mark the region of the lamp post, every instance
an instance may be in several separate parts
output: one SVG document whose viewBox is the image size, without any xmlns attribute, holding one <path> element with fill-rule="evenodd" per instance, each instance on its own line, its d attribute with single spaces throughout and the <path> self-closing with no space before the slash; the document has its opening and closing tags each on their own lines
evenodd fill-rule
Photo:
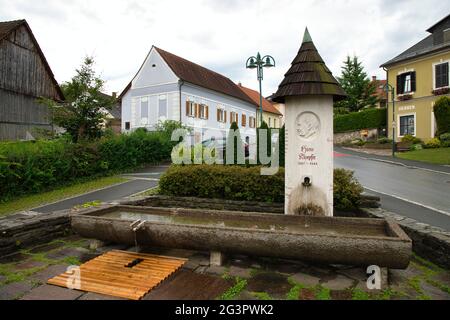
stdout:
<svg viewBox="0 0 450 320">
<path fill-rule="evenodd" d="M 260 125 L 262 124 L 263 120 L 263 114 L 262 91 L 263 69 L 264 67 L 268 68 L 273 67 L 275 67 L 275 60 L 272 56 L 268 55 L 267 55 L 262 58 L 261 57 L 260 53 L 258 52 L 256 57 L 252 56 L 253 57 L 248 58 L 246 65 L 247 70 L 248 69 L 257 69 L 257 75 L 259 83 L 260 91 Z"/>
<path fill-rule="evenodd" d="M 396 144 L 395 133 L 396 126 L 395 117 L 395 88 L 391 85 L 388 83 L 385 84 L 384 90 L 388 95 L 388 100 L 389 100 L 389 92 L 391 92 L 392 105 L 393 109 L 392 129 L 392 141 L 393 139 L 392 146 L 392 155 L 395 159 Z M 389 101 L 388 101 L 388 105 L 389 105 Z"/>
</svg>

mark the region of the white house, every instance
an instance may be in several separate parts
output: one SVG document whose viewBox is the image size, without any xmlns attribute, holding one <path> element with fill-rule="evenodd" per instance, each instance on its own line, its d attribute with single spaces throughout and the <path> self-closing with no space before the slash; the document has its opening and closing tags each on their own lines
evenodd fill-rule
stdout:
<svg viewBox="0 0 450 320">
<path fill-rule="evenodd" d="M 119 97 L 122 105 L 122 132 L 128 132 L 140 128 L 146 128 L 151 131 L 159 121 L 172 120 L 179 121 L 188 126 L 193 128 L 193 142 L 198 143 L 221 134 L 225 135 L 232 122 L 236 121 L 241 131 L 241 138 L 253 141 L 256 137 L 256 118 L 257 106 L 233 81 L 222 75 L 175 55 L 153 46 L 139 71 Z"/>
</svg>

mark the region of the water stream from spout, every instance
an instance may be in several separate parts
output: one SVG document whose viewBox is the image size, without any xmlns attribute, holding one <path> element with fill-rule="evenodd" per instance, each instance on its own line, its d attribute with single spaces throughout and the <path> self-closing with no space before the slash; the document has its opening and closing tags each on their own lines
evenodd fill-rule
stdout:
<svg viewBox="0 0 450 320">
<path fill-rule="evenodd" d="M 304 188 L 306 189 L 304 190 L 305 196 L 305 201 L 306 209 L 305 224 L 305 228 L 309 228 L 308 220 L 308 216 L 311 214 L 309 206 L 309 186 L 305 186 Z"/>
<path fill-rule="evenodd" d="M 135 249 L 136 253 L 139 253 L 139 251 L 137 237 L 137 230 L 133 230 L 134 234 L 135 244 Z"/>
</svg>

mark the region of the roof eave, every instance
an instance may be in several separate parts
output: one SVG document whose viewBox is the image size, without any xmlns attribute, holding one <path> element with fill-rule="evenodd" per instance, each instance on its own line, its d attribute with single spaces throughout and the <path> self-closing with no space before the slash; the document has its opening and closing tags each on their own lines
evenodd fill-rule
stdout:
<svg viewBox="0 0 450 320">
<path fill-rule="evenodd" d="M 438 48 L 422 53 L 416 55 L 411 57 L 406 57 L 402 59 L 394 61 L 391 61 L 394 59 L 392 59 L 385 63 L 380 66 L 380 68 L 384 68 L 391 67 L 397 64 L 403 63 L 407 61 L 413 60 L 419 58 L 432 54 L 439 53 L 440 51 L 444 51 L 450 48 L 450 43 L 448 43 L 448 44 Z"/>
</svg>

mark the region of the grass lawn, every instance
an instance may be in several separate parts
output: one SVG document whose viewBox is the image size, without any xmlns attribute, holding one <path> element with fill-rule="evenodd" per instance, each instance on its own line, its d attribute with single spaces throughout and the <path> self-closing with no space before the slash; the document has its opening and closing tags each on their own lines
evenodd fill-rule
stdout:
<svg viewBox="0 0 450 320">
<path fill-rule="evenodd" d="M 68 198 L 86 193 L 92 191 L 110 186 L 128 181 L 129 180 L 118 176 L 114 176 L 110 177 L 104 177 L 89 181 L 77 183 L 69 186 L 62 187 L 52 191 L 26 196 L 20 197 L 4 203 L 0 203 L 0 216 L 2 216 L 16 212 L 27 210 Z"/>
<path fill-rule="evenodd" d="M 446 165 L 450 165 L 450 148 L 440 148 L 438 149 L 426 149 L 401 153 L 397 153 L 397 157 L 404 159 L 420 161 L 436 164 Z"/>
</svg>

